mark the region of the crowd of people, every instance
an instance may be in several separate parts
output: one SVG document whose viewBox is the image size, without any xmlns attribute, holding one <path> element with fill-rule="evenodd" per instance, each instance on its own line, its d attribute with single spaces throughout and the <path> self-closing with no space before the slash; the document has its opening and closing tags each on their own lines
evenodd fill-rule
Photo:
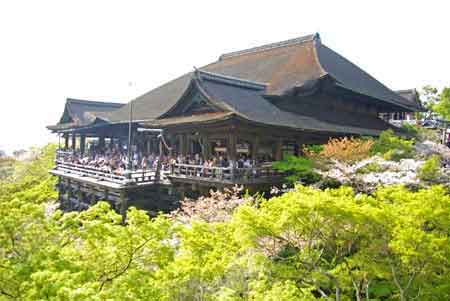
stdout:
<svg viewBox="0 0 450 301">
<path fill-rule="evenodd" d="M 83 154 L 76 152 L 60 152 L 59 160 L 66 163 L 81 165 L 92 168 L 99 169 L 104 172 L 111 173 L 120 174 L 126 170 L 130 169 L 135 171 L 142 170 L 156 169 L 160 161 L 162 170 L 170 170 L 176 164 L 185 164 L 203 168 L 219 167 L 226 168 L 232 166 L 239 168 L 251 168 L 256 166 L 264 161 L 270 160 L 270 158 L 263 158 L 258 163 L 245 154 L 240 155 L 236 162 L 232 162 L 224 154 L 218 154 L 205 159 L 199 154 L 182 156 L 184 155 L 176 154 L 171 156 L 163 155 L 161 156 L 154 153 L 145 153 L 134 150 L 130 153 L 131 160 L 129 160 L 127 149 L 116 146 L 100 150 L 95 148 L 91 149 Z"/>
</svg>

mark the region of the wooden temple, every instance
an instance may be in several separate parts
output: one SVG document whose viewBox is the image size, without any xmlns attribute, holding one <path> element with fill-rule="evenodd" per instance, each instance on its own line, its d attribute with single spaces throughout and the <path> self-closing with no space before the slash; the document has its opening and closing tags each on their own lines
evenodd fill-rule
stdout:
<svg viewBox="0 0 450 301">
<path fill-rule="evenodd" d="M 50 172 L 59 177 L 60 200 L 66 209 L 81 209 L 101 199 L 110 200 L 115 208 L 123 213 L 130 204 L 154 210 L 169 210 L 182 196 L 207 193 L 211 187 L 217 189 L 238 184 L 254 190 L 281 184 L 283 176 L 272 169 L 271 162 L 282 159 L 284 154 L 300 155 L 302 145 L 324 143 L 331 137 L 354 136 L 377 136 L 381 131 L 391 128 L 401 133 L 378 116 L 384 113 L 421 111 L 420 105 L 409 101 L 385 86 L 354 64 L 324 45 L 317 34 L 221 55 L 217 61 L 187 73 L 125 104 L 84 101 L 68 99 L 63 114 L 58 124 L 47 127 L 62 138 L 55 168 Z M 133 168 L 132 164 L 120 172 L 109 172 L 58 158 L 76 153 L 82 156 L 93 144 L 98 150 L 116 146 L 130 153 L 155 154 L 161 158 L 193 157 L 214 158 L 227 161 L 226 165 L 201 165 L 173 160 L 166 166 L 159 165 L 143 168 Z M 253 164 L 244 166 L 238 163 L 243 156 Z"/>
</svg>

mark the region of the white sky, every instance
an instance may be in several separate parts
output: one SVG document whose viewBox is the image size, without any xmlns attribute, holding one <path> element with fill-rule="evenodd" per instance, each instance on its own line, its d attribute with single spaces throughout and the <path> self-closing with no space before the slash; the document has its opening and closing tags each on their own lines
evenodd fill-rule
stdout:
<svg viewBox="0 0 450 301">
<path fill-rule="evenodd" d="M 186 72 L 215 60 L 223 53 L 319 32 L 323 43 L 348 58 L 392 89 L 419 88 L 427 84 L 438 86 L 450 85 L 450 24 L 448 20 L 449 1 L 280 1 L 193 1 L 95 1 L 0 0 L 0 149 L 10 150 L 44 144 L 52 138 L 44 126 L 56 123 L 62 113 L 65 97 L 111 101 L 126 101 Z M 134 86 L 130 88 L 128 82 L 133 82 Z"/>
</svg>

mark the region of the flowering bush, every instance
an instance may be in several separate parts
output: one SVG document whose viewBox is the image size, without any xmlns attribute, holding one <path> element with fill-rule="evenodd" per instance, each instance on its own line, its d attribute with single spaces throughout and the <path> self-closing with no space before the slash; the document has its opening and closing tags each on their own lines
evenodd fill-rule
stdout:
<svg viewBox="0 0 450 301">
<path fill-rule="evenodd" d="M 187 221 L 193 218 L 202 220 L 208 222 L 222 222 L 228 220 L 231 216 L 236 207 L 244 203 L 252 203 L 255 199 L 250 196 L 243 196 L 243 187 L 236 186 L 230 189 L 226 188 L 222 191 L 215 191 L 211 190 L 209 196 L 201 196 L 196 200 L 186 199 L 182 200 L 180 208 L 170 214 L 171 217 L 182 221 Z"/>
<path fill-rule="evenodd" d="M 374 145 L 374 141 L 371 139 L 366 139 L 352 138 L 345 137 L 343 138 L 330 138 L 327 144 L 324 145 L 322 150 L 320 154 L 325 158 L 338 160 L 344 162 L 353 162 L 367 158 L 370 154 L 372 146 Z"/>
</svg>

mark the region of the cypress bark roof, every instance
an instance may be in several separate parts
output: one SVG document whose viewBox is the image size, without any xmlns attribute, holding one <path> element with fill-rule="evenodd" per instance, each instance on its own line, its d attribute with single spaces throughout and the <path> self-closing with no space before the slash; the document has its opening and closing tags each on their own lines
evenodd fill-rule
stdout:
<svg viewBox="0 0 450 301">
<path fill-rule="evenodd" d="M 95 122 L 96 118 L 103 113 L 115 111 L 125 105 L 124 103 L 104 102 L 75 99 L 71 98 L 67 98 L 63 114 L 59 122 L 55 125 L 48 126 L 47 128 L 51 130 L 60 130 L 70 128 L 86 126 Z"/>
<path fill-rule="evenodd" d="M 359 95 L 366 96 L 379 106 L 395 107 L 399 111 L 415 111 L 419 109 L 418 105 L 413 104 L 385 86 L 367 73 L 343 57 L 321 43 L 320 37 L 316 34 L 303 37 L 221 55 L 218 61 L 200 68 L 200 70 L 241 79 L 266 84 L 266 94 L 280 96 L 295 88 L 301 87 L 311 81 L 329 76 L 335 80 L 337 85 Z M 133 100 L 135 119 L 142 121 L 155 119 L 161 116 L 176 104 L 187 88 L 194 73 L 190 72 L 153 90 Z M 110 114 L 106 114 L 103 116 L 112 122 L 126 121 L 129 117 L 130 103 L 120 109 Z"/>
<path fill-rule="evenodd" d="M 398 94 L 409 102 L 412 104 L 410 105 L 415 105 L 421 107 L 422 107 L 421 101 L 420 100 L 419 95 L 416 89 L 407 89 L 403 90 L 397 90 L 396 93 Z"/>
<path fill-rule="evenodd" d="M 410 101 L 386 87 L 367 73 L 346 59 L 321 43 L 320 36 L 316 34 L 221 55 L 218 61 L 205 66 L 194 72 L 187 73 L 139 97 L 125 105 L 115 104 L 99 106 L 97 102 L 88 104 L 83 101 L 67 103 L 64 115 L 57 127 L 85 126 L 99 120 L 111 123 L 128 122 L 130 109 L 133 104 L 133 121 L 151 124 L 161 124 L 165 122 L 193 122 L 199 118 L 203 122 L 207 120 L 207 115 L 181 119 L 174 118 L 167 120 L 174 108 L 183 100 L 194 84 L 212 103 L 237 116 L 252 121 L 269 125 L 316 131 L 335 132 L 374 135 L 390 126 L 374 116 L 362 115 L 340 112 L 338 118 L 320 112 L 316 115 L 295 113 L 281 110 L 268 99 L 288 97 L 294 90 L 309 93 L 326 81 L 332 83 L 334 89 L 361 101 L 362 105 L 375 107 L 381 112 L 403 111 L 403 112 L 420 110 L 420 105 Z"/>
<path fill-rule="evenodd" d="M 223 103 L 229 108 L 229 112 L 177 117 L 169 117 L 147 122 L 143 125 L 149 126 L 166 125 L 213 121 L 234 116 L 253 122 L 278 127 L 283 127 L 296 130 L 302 130 L 318 132 L 341 133 L 360 135 L 377 135 L 385 129 L 393 127 L 379 118 L 365 114 L 346 113 L 344 112 L 339 114 L 338 118 L 331 112 L 327 114 L 317 114 L 321 116 L 307 115 L 303 115 L 282 110 L 270 102 L 265 96 L 266 86 L 260 83 L 237 79 L 208 72 L 200 71 L 196 72 L 196 79 L 192 79 L 213 103 Z"/>
</svg>

